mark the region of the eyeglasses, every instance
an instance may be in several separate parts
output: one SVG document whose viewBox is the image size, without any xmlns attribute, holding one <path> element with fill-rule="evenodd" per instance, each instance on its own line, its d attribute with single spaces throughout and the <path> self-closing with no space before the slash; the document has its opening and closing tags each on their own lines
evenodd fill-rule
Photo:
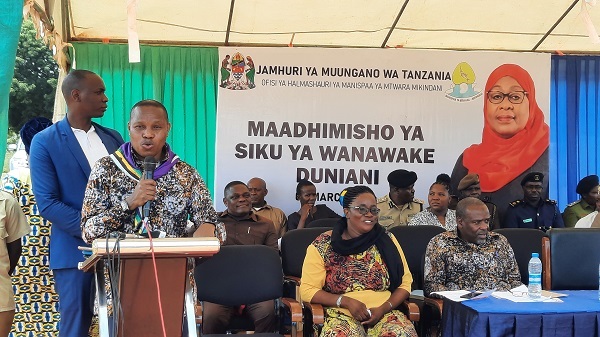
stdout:
<svg viewBox="0 0 600 337">
<path fill-rule="evenodd" d="M 487 96 L 489 101 L 494 104 L 500 104 L 507 97 L 509 101 L 514 104 L 518 104 L 522 103 L 524 99 L 528 94 L 526 91 L 514 91 L 509 93 L 505 93 L 498 91 L 488 91 Z"/>
<path fill-rule="evenodd" d="M 361 215 L 365 215 L 369 212 L 373 215 L 378 215 L 380 211 L 380 209 L 375 206 L 373 206 L 370 208 L 368 208 L 364 206 L 350 206 L 349 208 L 358 210 L 358 211 Z"/>
<path fill-rule="evenodd" d="M 521 291 L 509 290 L 509 291 L 513 296 L 518 297 L 528 297 L 528 295 L 529 295 L 527 291 Z"/>
</svg>

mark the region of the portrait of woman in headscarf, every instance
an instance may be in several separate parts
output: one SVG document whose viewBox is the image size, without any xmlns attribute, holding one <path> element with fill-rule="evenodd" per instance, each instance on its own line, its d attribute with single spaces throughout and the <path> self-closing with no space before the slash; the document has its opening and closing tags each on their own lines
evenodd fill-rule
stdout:
<svg viewBox="0 0 600 337">
<path fill-rule="evenodd" d="M 481 143 L 469 146 L 458 159 L 453 170 L 451 180 L 454 191 L 460 180 L 467 174 L 479 174 L 482 197 L 497 205 L 501 220 L 510 202 L 523 197 L 522 188 L 520 182 L 526 174 L 533 171 L 542 172 L 547 176 L 548 168 L 549 127 L 544 120 L 544 114 L 536 100 L 536 91 L 533 79 L 526 70 L 516 64 L 503 64 L 494 70 L 489 76 L 485 86 L 484 105 L 484 125 Z M 548 197 L 547 180 L 544 184 L 543 198 Z"/>
</svg>

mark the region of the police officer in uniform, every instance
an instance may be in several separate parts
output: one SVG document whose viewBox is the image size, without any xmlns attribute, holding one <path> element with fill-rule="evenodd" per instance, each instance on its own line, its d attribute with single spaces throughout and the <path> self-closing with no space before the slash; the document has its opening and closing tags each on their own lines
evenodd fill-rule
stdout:
<svg viewBox="0 0 600 337">
<path fill-rule="evenodd" d="M 510 203 L 506 213 L 503 225 L 504 228 L 536 228 L 545 231 L 551 228 L 560 228 L 564 227 L 563 219 L 554 200 L 543 200 L 541 197 L 543 190 L 543 181 L 544 175 L 539 172 L 531 172 L 522 179 L 521 184 L 525 197 L 521 200 L 517 200 Z"/>
<path fill-rule="evenodd" d="M 564 211 L 563 216 L 564 223 L 566 227 L 574 227 L 578 220 L 595 211 L 596 200 L 599 194 L 599 177 L 596 175 L 590 175 L 580 180 L 576 188 L 576 192 L 581 195 L 581 199 L 568 205 L 567 206 Z"/>
<path fill-rule="evenodd" d="M 397 226 L 406 226 L 412 217 L 423 210 L 423 201 L 414 197 L 414 184 L 418 178 L 415 172 L 400 169 L 391 172 L 387 178 L 390 190 L 388 194 L 377 199 L 377 206 L 380 210 L 379 217 L 379 223 L 387 229 Z"/>
<path fill-rule="evenodd" d="M 457 188 L 459 200 L 469 197 L 473 197 L 482 200 L 488 208 L 490 215 L 490 219 L 489 223 L 490 229 L 500 228 L 500 223 L 499 218 L 497 212 L 497 208 L 495 204 L 489 201 L 489 197 L 482 197 L 480 183 L 478 174 L 468 174 L 461 179 L 459 183 Z"/>
</svg>

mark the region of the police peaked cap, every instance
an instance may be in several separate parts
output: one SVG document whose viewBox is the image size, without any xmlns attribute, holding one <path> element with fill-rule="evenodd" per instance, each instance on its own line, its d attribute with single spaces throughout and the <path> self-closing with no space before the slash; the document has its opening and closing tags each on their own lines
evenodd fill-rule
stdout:
<svg viewBox="0 0 600 337">
<path fill-rule="evenodd" d="M 388 175 L 387 179 L 390 184 L 396 187 L 401 188 L 406 188 L 415 183 L 417 179 L 417 175 L 415 172 L 402 169 L 397 170 L 393 171 Z"/>
<path fill-rule="evenodd" d="M 579 181 L 576 188 L 576 192 L 581 195 L 587 194 L 588 193 L 595 187 L 599 185 L 599 177 L 596 175 L 592 175 L 585 177 Z"/>
<path fill-rule="evenodd" d="M 523 178 L 521 182 L 521 186 L 523 186 L 528 182 L 543 182 L 544 176 L 544 174 L 540 172 L 530 172 Z"/>
</svg>

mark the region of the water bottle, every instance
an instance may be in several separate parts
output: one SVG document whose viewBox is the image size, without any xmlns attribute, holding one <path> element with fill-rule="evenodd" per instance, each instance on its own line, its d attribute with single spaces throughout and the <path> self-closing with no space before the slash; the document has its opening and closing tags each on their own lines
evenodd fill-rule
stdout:
<svg viewBox="0 0 600 337">
<path fill-rule="evenodd" d="M 532 253 L 532 257 L 529 262 L 528 267 L 529 278 L 528 291 L 529 297 L 533 299 L 539 299 L 541 296 L 541 282 L 542 264 L 538 253 Z M 599 276 L 600 274 L 600 268 L 599 270 Z"/>
</svg>

